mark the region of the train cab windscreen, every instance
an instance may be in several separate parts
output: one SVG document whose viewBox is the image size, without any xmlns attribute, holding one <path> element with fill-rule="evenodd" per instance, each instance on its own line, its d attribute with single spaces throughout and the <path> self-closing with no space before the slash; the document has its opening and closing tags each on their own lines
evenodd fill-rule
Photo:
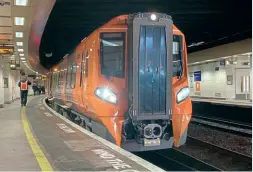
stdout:
<svg viewBox="0 0 253 172">
<path fill-rule="evenodd" d="M 101 71 L 102 75 L 109 77 L 115 77 L 122 78 L 124 77 L 125 57 L 125 34 L 126 33 L 123 32 L 119 33 L 101 33 L 100 38 L 100 49 Z"/>
</svg>

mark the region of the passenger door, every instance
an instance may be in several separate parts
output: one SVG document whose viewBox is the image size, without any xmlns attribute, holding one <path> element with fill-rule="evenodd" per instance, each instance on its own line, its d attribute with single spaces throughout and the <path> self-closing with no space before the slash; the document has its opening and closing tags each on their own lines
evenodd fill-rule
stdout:
<svg viewBox="0 0 253 172">
<path fill-rule="evenodd" d="M 88 108 L 88 89 L 89 85 L 88 78 L 88 60 L 89 56 L 87 48 L 86 47 L 84 53 L 83 51 L 82 62 L 83 69 L 82 78 L 82 97 L 83 105 L 86 111 Z"/>
</svg>

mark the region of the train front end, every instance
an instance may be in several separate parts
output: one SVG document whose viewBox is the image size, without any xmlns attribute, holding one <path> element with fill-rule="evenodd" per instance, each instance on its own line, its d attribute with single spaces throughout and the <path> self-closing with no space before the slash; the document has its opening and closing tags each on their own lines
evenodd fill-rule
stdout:
<svg viewBox="0 0 253 172">
<path fill-rule="evenodd" d="M 125 117 L 122 129 L 121 146 L 125 149 L 131 151 L 144 151 L 170 148 L 174 146 L 179 146 L 184 144 L 186 140 L 188 126 L 191 116 L 192 111 L 191 106 L 191 101 L 189 97 L 189 92 L 187 76 L 187 65 L 186 48 L 183 36 L 181 32 L 175 33 L 172 18 L 166 14 L 154 13 L 139 13 L 137 14 L 129 15 L 127 22 L 128 28 L 127 35 L 128 63 L 128 103 L 129 107 Z M 180 55 L 181 60 L 177 60 L 178 55 Z"/>
</svg>

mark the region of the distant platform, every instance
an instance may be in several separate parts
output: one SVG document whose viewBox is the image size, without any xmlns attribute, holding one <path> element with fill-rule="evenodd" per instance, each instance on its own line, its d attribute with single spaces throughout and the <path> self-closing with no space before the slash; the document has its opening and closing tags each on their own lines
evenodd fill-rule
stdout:
<svg viewBox="0 0 253 172">
<path fill-rule="evenodd" d="M 34 97 L 29 97 L 29 101 L 26 107 L 20 107 L 20 101 L 16 101 L 0 110 L 0 164 L 0 171 L 120 171 L 125 172 L 152 171 L 165 171 L 129 152 L 126 151 L 104 139 L 86 130 L 65 118 L 48 107 L 45 102 L 43 96 L 38 96 Z"/>
<path fill-rule="evenodd" d="M 232 106 L 245 107 L 252 108 L 252 102 L 249 100 L 234 100 L 218 99 L 212 98 L 196 97 L 191 97 L 191 100 L 194 102 L 203 102 L 215 104 L 222 105 Z"/>
</svg>

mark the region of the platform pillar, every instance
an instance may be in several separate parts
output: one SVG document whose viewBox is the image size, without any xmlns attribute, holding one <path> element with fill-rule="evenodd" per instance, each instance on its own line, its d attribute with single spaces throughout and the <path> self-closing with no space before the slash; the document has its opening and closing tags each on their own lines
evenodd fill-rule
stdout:
<svg viewBox="0 0 253 172">
<path fill-rule="evenodd" d="M 19 98 L 20 98 L 20 88 L 18 87 L 18 83 L 20 80 L 20 71 L 18 70 L 13 70 L 11 71 L 12 81 L 12 85 L 13 99 L 15 100 Z"/>
<path fill-rule="evenodd" d="M 3 70 L 4 64 L 3 59 L 4 58 L 0 57 L 0 106 L 2 109 L 4 102 L 4 95 L 3 80 Z"/>
</svg>

